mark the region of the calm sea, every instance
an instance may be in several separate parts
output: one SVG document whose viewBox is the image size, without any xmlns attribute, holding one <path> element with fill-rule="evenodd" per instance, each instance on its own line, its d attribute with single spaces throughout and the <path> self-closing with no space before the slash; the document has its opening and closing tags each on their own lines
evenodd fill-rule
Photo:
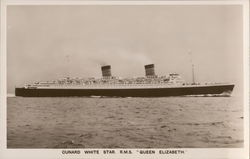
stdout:
<svg viewBox="0 0 250 159">
<path fill-rule="evenodd" d="M 7 102 L 7 147 L 10 148 L 210 148 L 229 147 L 234 148 L 243 146 L 243 107 L 242 100 L 237 97 L 178 97 L 156 98 L 55 98 L 36 98 L 8 97 Z"/>
</svg>

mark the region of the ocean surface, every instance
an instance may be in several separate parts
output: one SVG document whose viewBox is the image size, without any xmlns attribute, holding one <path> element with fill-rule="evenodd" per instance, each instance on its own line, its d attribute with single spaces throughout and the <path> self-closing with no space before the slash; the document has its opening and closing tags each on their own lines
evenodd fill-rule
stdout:
<svg viewBox="0 0 250 159">
<path fill-rule="evenodd" d="M 38 98 L 8 97 L 7 102 L 7 147 L 10 148 L 234 148 L 243 147 L 243 108 L 242 99 L 237 97 L 177 97 L 155 98 L 81 98 L 77 97 L 69 98 Z"/>
</svg>

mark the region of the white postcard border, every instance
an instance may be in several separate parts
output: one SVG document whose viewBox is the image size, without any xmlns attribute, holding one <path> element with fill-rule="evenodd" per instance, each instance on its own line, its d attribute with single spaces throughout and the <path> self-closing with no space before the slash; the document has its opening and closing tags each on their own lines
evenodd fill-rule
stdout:
<svg viewBox="0 0 250 159">
<path fill-rule="evenodd" d="M 0 99 L 1 104 L 0 107 L 0 158 L 7 159 L 12 159 L 16 158 L 25 159 L 46 159 L 44 158 L 53 159 L 57 158 L 62 159 L 105 158 L 153 158 L 159 159 L 164 158 L 173 159 L 171 158 L 186 159 L 190 158 L 195 159 L 227 158 L 230 159 L 232 158 L 243 159 L 249 158 L 249 88 L 249 2 L 246 0 L 212 1 L 58 1 L 47 1 L 35 0 L 31 1 L 19 0 L 3 0 L 1 3 L 1 45 L 0 67 L 1 71 Z M 131 155 L 123 155 L 117 154 L 107 155 L 103 154 L 95 155 L 87 155 L 83 153 L 85 149 L 73 149 L 76 150 L 80 150 L 81 154 L 79 155 L 64 155 L 62 150 L 72 150 L 70 149 L 7 149 L 7 132 L 6 128 L 7 124 L 7 99 L 6 101 L 7 93 L 7 68 L 6 70 L 7 62 L 7 47 L 6 49 L 7 41 L 7 33 L 6 28 L 7 23 L 6 19 L 7 13 L 7 6 L 12 5 L 195 5 L 243 5 L 243 22 L 244 20 L 243 31 L 244 67 L 244 142 L 244 148 L 200 148 L 164 149 L 162 150 L 182 150 L 186 153 L 175 155 L 142 155 L 138 154 L 137 149 L 128 149 L 135 153 Z M 97 149 L 102 152 L 105 149 Z M 113 149 L 112 150 L 118 151 L 121 149 Z"/>
</svg>

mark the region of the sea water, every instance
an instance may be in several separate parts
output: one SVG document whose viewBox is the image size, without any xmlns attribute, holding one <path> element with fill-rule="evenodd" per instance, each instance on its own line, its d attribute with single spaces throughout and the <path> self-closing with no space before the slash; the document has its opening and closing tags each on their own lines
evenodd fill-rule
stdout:
<svg viewBox="0 0 250 159">
<path fill-rule="evenodd" d="M 148 98 L 83 98 L 79 97 L 57 98 L 46 98 L 7 97 L 7 147 L 10 148 L 223 148 L 234 148 L 243 146 L 243 107 L 242 98 L 238 97 L 182 97 Z"/>
</svg>

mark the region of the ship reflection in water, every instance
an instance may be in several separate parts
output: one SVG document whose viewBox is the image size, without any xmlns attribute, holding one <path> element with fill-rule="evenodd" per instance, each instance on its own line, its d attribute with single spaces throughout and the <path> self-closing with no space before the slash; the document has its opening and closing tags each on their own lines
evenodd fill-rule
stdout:
<svg viewBox="0 0 250 159">
<path fill-rule="evenodd" d="M 129 78 L 120 78 L 112 76 L 111 71 L 111 65 L 102 66 L 101 68 L 103 77 L 98 79 L 96 78 L 89 78 L 85 79 L 81 78 L 69 78 L 69 77 L 55 81 L 40 82 L 36 82 L 33 84 L 29 84 L 23 87 L 17 87 L 15 90 L 15 96 L 32 97 L 58 97 L 81 96 L 85 96 L 89 97 L 93 96 L 110 97 L 156 97 L 179 96 L 194 96 L 229 96 L 233 90 L 235 84 L 215 83 L 206 83 L 202 84 L 193 82 L 194 83 L 187 83 L 176 73 L 172 73 L 167 76 L 156 76 L 154 68 L 154 64 L 145 65 L 145 77 Z"/>
</svg>

